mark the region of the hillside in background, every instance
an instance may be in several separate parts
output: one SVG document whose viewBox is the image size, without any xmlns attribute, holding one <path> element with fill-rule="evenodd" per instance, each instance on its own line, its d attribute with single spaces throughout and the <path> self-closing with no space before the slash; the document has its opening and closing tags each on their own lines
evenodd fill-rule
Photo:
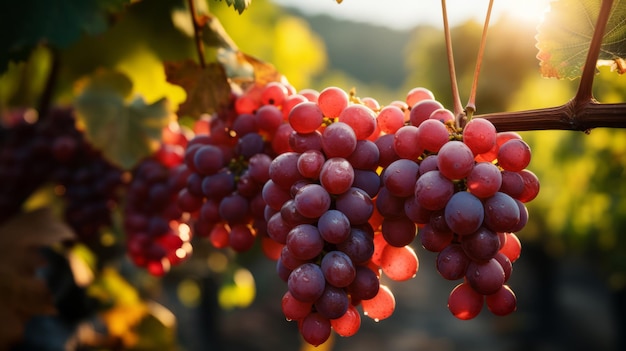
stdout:
<svg viewBox="0 0 626 351">
<path fill-rule="evenodd" d="M 312 30 L 325 41 L 328 58 L 328 71 L 342 71 L 352 77 L 356 77 L 365 84 L 382 84 L 387 88 L 395 91 L 402 87 L 405 82 L 407 73 L 405 60 L 406 56 L 406 46 L 411 36 L 411 30 L 401 31 L 363 23 L 341 20 L 325 15 L 310 16 L 289 8 L 291 13 L 305 19 L 310 25 Z"/>
</svg>

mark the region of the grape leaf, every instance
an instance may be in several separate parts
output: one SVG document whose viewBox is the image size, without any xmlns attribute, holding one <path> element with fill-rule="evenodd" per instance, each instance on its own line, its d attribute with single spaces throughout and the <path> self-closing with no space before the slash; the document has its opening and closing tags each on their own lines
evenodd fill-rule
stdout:
<svg viewBox="0 0 626 351">
<path fill-rule="evenodd" d="M 168 102 L 163 98 L 149 105 L 139 96 L 133 98 L 129 96 L 132 84 L 126 76 L 120 73 L 108 71 L 103 71 L 92 76 L 78 85 L 78 92 L 74 105 L 76 109 L 78 119 L 84 130 L 87 138 L 108 160 L 124 169 L 131 169 L 137 162 L 153 153 L 159 146 L 162 130 L 174 117 L 168 110 Z"/>
<path fill-rule="evenodd" d="M 216 112 L 228 106 L 231 94 L 230 87 L 226 74 L 222 66 L 217 63 L 208 63 L 204 69 L 198 64 L 190 60 L 185 61 L 167 62 L 164 63 L 166 75 L 168 82 L 181 86 L 187 92 L 187 99 L 179 106 L 178 115 L 198 118 L 203 114 Z"/>
<path fill-rule="evenodd" d="M 33 315 L 42 314 L 49 314 L 55 311 L 51 295 L 45 283 L 35 275 L 35 271 L 42 262 L 42 258 L 39 254 L 38 249 L 45 246 L 50 246 L 60 242 L 75 239 L 72 231 L 66 224 L 55 217 L 49 209 L 43 208 L 17 215 L 0 226 L 0 349 L 5 349 L 7 342 L 14 341 L 21 336 L 25 322 Z"/>
<path fill-rule="evenodd" d="M 238 50 L 231 50 L 223 49 L 218 51 L 218 61 L 225 67 L 228 78 L 235 84 L 245 90 L 252 85 L 263 86 L 272 81 L 281 81 L 283 76 L 273 65 Z"/>
<path fill-rule="evenodd" d="M 561 78 L 576 78 L 580 76 L 584 65 L 600 8 L 601 2 L 596 0 L 559 0 L 551 3 L 551 8 L 538 28 L 537 44 L 541 73 L 544 77 Z M 599 64 L 612 64 L 617 72 L 624 72 L 620 68 L 626 55 L 626 4 L 621 0 L 615 0 L 604 36 L 599 59 Z"/>
<path fill-rule="evenodd" d="M 228 5 L 229 6 L 233 6 L 233 8 L 239 12 L 239 14 L 243 13 L 244 10 L 247 9 L 250 4 L 252 0 L 225 0 Z M 218 0 L 221 1 L 223 0 Z"/>
<path fill-rule="evenodd" d="M 117 11 L 130 0 L 101 0 L 95 1 L 73 0 L 59 0 L 55 1 L 41 0 L 32 1 L 17 1 L 5 2 L 0 8 L 0 21 L 5 27 L 0 32 L 0 45 L 3 49 L 0 53 L 0 74 L 6 70 L 9 62 L 24 60 L 35 46 L 44 41 L 51 47 L 64 48 L 75 42 L 84 34 L 98 34 L 103 32 L 108 28 L 107 13 Z"/>
</svg>

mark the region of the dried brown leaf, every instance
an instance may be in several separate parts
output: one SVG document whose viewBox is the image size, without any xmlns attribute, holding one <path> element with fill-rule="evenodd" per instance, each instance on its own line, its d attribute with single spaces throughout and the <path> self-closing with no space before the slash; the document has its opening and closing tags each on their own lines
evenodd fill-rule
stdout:
<svg viewBox="0 0 626 351">
<path fill-rule="evenodd" d="M 26 321 L 35 314 L 49 314 L 55 311 L 51 295 L 47 288 L 46 284 L 35 276 L 35 269 L 42 264 L 43 260 L 39 254 L 38 249 L 45 246 L 50 246 L 60 242 L 73 239 L 74 235 L 72 231 L 68 226 L 58 219 L 47 209 L 41 209 L 18 215 L 0 226 L 0 350 L 20 338 Z"/>
<path fill-rule="evenodd" d="M 207 64 L 205 68 L 190 60 L 185 61 L 165 62 L 165 70 L 168 81 L 173 84 L 179 85 L 187 92 L 187 100 L 179 106 L 178 115 L 198 118 L 203 114 L 216 112 L 223 108 L 227 107 L 230 102 L 230 85 L 223 67 L 217 63 L 213 63 Z"/>
</svg>

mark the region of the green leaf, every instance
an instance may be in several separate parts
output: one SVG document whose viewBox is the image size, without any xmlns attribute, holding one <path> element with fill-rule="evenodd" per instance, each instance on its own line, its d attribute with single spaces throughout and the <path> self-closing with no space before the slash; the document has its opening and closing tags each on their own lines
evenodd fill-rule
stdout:
<svg viewBox="0 0 626 351">
<path fill-rule="evenodd" d="M 101 0 L 95 1 L 73 0 L 59 0 L 55 1 L 41 0 L 32 0 L 30 1 L 13 1 L 0 7 L 0 22 L 5 26 L 0 33 L 0 46 L 4 49 L 0 54 L 0 72 L 4 72 L 11 61 L 22 60 L 41 42 L 56 48 L 65 48 L 75 42 L 84 34 L 98 34 L 103 32 L 108 28 L 107 15 L 110 11 L 118 10 L 130 0 Z"/>
<path fill-rule="evenodd" d="M 251 3 L 252 0 L 226 0 L 227 6 L 231 6 L 241 14 L 245 10 L 246 10 Z M 217 1 L 221 1 L 223 0 L 219 0 Z"/>
<path fill-rule="evenodd" d="M 78 119 L 84 127 L 86 136 L 93 145 L 100 150 L 108 160 L 124 169 L 131 169 L 137 162 L 153 153 L 158 148 L 161 137 L 162 130 L 170 121 L 173 116 L 168 110 L 167 100 L 163 98 L 151 104 L 147 104 L 141 97 L 135 97 L 126 102 L 132 87 L 130 80 L 123 74 L 112 72 L 100 72 L 92 77 L 80 87 L 81 91 L 74 102 Z"/>
<path fill-rule="evenodd" d="M 544 77 L 565 78 L 575 79 L 581 75 L 596 24 L 601 4 L 599 0 L 560 0 L 551 3 L 551 9 L 546 15 L 542 24 L 538 27 L 537 44 L 539 51 L 537 56 L 540 61 L 541 72 Z M 621 0 L 615 0 L 603 39 L 600 55 L 600 64 L 612 64 L 620 71 L 621 63 L 626 56 L 626 4 Z"/>
</svg>

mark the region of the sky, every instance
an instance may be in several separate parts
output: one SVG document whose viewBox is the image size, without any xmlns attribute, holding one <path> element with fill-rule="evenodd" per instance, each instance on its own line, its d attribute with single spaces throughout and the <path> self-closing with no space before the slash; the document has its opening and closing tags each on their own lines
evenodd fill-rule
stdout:
<svg viewBox="0 0 626 351">
<path fill-rule="evenodd" d="M 344 0 L 340 5 L 334 0 L 273 0 L 276 4 L 296 8 L 308 14 L 326 14 L 338 18 L 380 25 L 395 29 L 405 29 L 424 24 L 442 27 L 442 19 L 441 0 Z M 495 0 L 492 11 L 491 23 L 495 23 L 499 16 L 505 14 L 513 16 L 521 21 L 527 21 L 534 25 L 538 25 L 551 0 Z M 483 23 L 490 0 L 446 0 L 449 23 L 453 26 L 473 18 Z"/>
</svg>

